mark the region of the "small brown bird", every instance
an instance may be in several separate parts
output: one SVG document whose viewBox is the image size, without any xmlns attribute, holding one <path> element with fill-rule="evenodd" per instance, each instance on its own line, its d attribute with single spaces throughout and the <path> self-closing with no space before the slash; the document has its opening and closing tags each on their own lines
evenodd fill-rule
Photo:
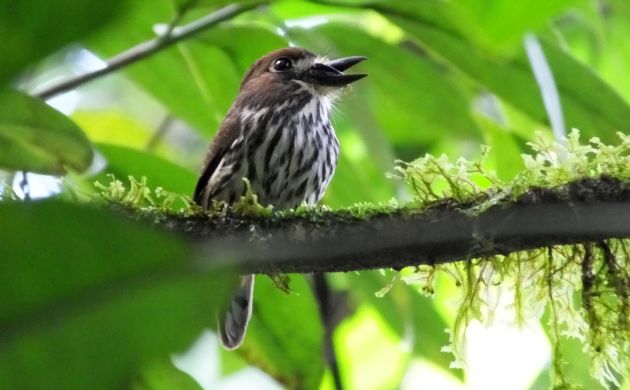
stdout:
<svg viewBox="0 0 630 390">
<path fill-rule="evenodd" d="M 194 192 L 194 201 L 207 209 L 213 199 L 233 203 L 243 195 L 246 189 L 243 178 L 247 178 L 261 205 L 272 205 L 276 208 L 291 208 L 304 204 L 315 204 L 321 199 L 333 175 L 338 160 L 339 146 L 330 118 L 333 103 L 343 87 L 366 76 L 362 74 L 347 75 L 342 72 L 366 58 L 359 55 L 330 61 L 302 48 L 284 48 L 265 55 L 251 66 L 241 83 L 240 90 L 212 142 Z M 235 349 L 242 343 L 252 311 L 254 276 L 242 276 L 238 290 L 233 295 L 224 315 L 219 316 L 219 338 L 226 349 Z"/>
</svg>

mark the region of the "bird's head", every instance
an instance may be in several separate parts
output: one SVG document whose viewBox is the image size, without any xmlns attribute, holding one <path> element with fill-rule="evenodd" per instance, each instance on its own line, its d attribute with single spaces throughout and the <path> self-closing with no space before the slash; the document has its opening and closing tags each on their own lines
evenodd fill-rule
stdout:
<svg viewBox="0 0 630 390">
<path fill-rule="evenodd" d="M 246 74 L 241 84 L 241 93 L 256 94 L 269 94 L 281 96 L 297 89 L 305 89 L 315 95 L 326 96 L 335 96 L 340 89 L 366 76 L 365 74 L 344 74 L 343 72 L 352 66 L 366 59 L 366 57 L 358 56 L 347 57 L 334 60 L 330 60 L 320 57 L 309 51 L 301 48 L 284 48 L 269 53 L 261 58 L 252 65 Z"/>
</svg>

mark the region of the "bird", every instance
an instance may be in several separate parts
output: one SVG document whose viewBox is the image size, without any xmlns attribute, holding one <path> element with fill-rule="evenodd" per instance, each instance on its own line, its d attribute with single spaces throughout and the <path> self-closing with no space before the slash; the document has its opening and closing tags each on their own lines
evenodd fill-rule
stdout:
<svg viewBox="0 0 630 390">
<path fill-rule="evenodd" d="M 275 50 L 258 59 L 245 73 L 237 95 L 209 146 L 193 196 L 194 202 L 208 210 L 215 200 L 232 204 L 246 193 L 246 179 L 261 205 L 282 209 L 294 208 L 303 204 L 314 205 L 321 199 L 333 176 L 339 156 L 339 143 L 331 122 L 333 106 L 344 88 L 367 74 L 344 74 L 345 70 L 367 58 L 360 55 L 329 60 L 303 48 L 291 47 Z M 218 316 L 218 330 L 220 343 L 229 351 L 238 348 L 243 341 L 252 312 L 254 275 L 244 275 L 240 280 L 229 301 Z"/>
</svg>

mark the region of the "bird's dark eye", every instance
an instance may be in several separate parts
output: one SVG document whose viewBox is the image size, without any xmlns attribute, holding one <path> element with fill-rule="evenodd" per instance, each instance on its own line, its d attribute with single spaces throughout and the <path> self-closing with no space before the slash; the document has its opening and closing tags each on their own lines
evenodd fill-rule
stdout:
<svg viewBox="0 0 630 390">
<path fill-rule="evenodd" d="M 284 57 L 281 58 L 277 59 L 274 62 L 273 67 L 275 71 L 282 72 L 291 69 L 292 65 L 291 59 Z"/>
</svg>

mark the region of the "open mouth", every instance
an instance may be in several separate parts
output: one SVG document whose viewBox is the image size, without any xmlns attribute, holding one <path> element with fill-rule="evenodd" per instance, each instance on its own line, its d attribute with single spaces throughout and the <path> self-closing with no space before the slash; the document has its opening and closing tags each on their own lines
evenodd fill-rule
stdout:
<svg viewBox="0 0 630 390">
<path fill-rule="evenodd" d="M 344 74 L 343 72 L 358 63 L 367 59 L 367 57 L 359 56 L 353 56 L 332 60 L 325 63 L 314 63 L 309 71 L 309 76 L 315 83 L 326 86 L 341 87 L 368 76 L 365 74 Z"/>
</svg>

